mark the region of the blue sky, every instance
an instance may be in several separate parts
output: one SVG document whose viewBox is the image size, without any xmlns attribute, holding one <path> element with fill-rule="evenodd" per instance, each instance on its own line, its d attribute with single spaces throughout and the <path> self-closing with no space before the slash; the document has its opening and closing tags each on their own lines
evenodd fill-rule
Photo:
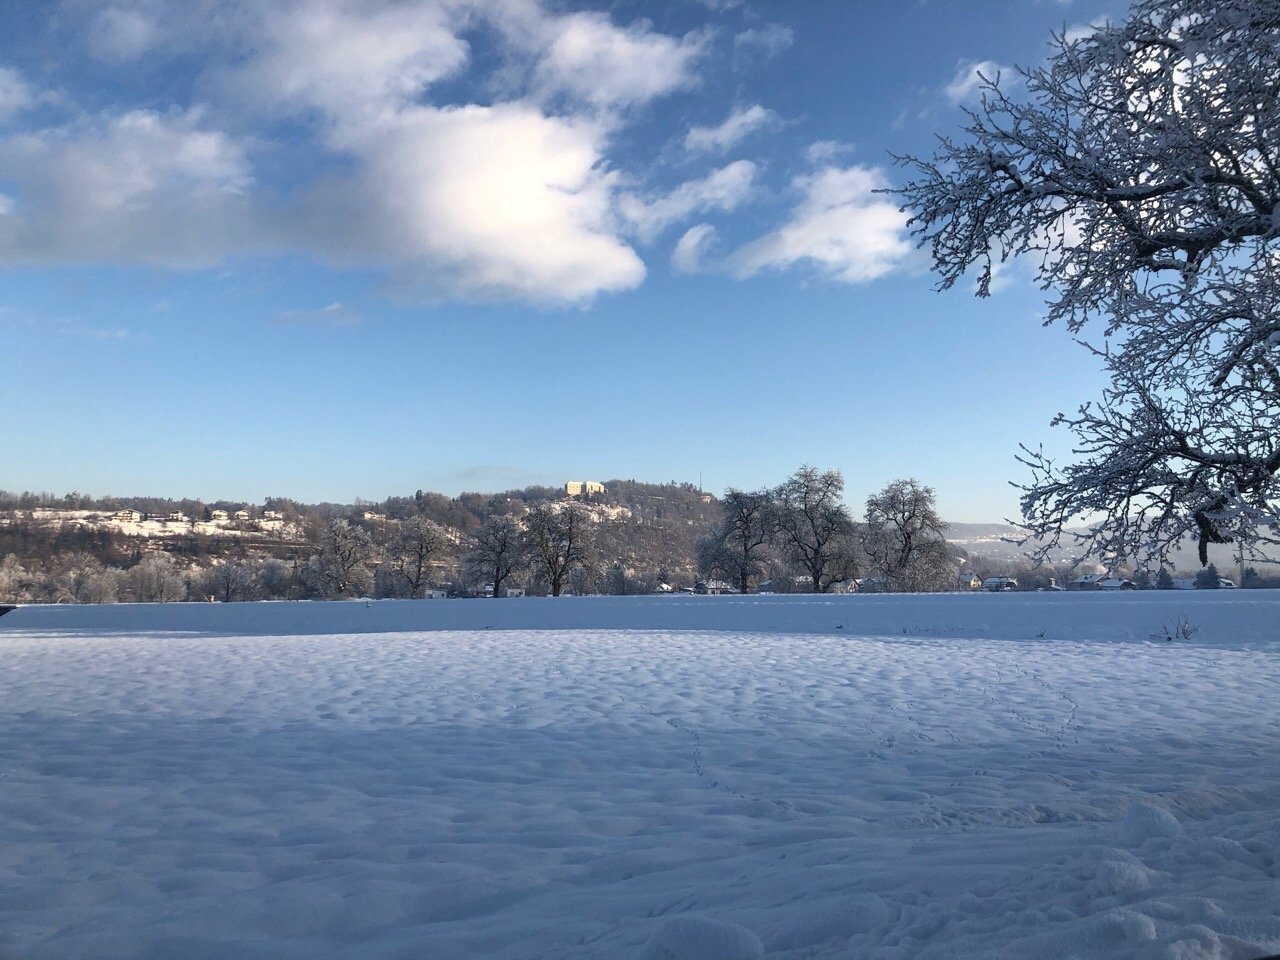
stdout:
<svg viewBox="0 0 1280 960">
<path fill-rule="evenodd" d="M 1096 395 L 1103 381 L 1096 364 L 1062 329 L 1041 327 L 1042 298 L 1024 267 L 1008 268 L 988 301 L 961 289 L 939 294 L 893 203 L 875 190 L 902 180 L 888 153 L 929 151 L 934 132 L 954 132 L 973 93 L 973 74 L 1041 60 L 1051 29 L 1080 27 L 1117 10 L 1091 2 L 630 2 L 572 6 L 535 1 L 160 0 L 71 1 L 0 6 L 0 395 L 7 421 L 0 488 L 248 499 L 353 500 L 431 489 L 452 493 L 585 478 L 702 481 L 707 489 L 777 483 L 802 462 L 844 470 L 851 504 L 898 476 L 914 476 L 935 487 L 945 516 L 967 522 L 1014 515 L 1019 441 L 1067 452 L 1069 439 L 1047 426 L 1053 415 Z"/>
</svg>

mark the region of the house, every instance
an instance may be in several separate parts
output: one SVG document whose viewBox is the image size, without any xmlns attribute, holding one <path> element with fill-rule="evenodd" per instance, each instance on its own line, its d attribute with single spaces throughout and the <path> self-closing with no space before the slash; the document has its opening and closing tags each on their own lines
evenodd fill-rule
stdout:
<svg viewBox="0 0 1280 960">
<path fill-rule="evenodd" d="M 1098 583 L 1098 590 L 1107 591 L 1132 590 L 1137 589 L 1137 584 L 1130 580 L 1117 577 L 1105 577 Z"/>
<path fill-rule="evenodd" d="M 281 521 L 285 518 L 282 512 L 275 510 L 264 510 L 262 514 L 264 520 Z"/>
<path fill-rule="evenodd" d="M 214 522 L 225 522 L 230 519 L 228 511 L 219 509 L 210 510 L 210 519 Z"/>
<path fill-rule="evenodd" d="M 1197 584 L 1197 578 L 1173 578 L 1173 584 L 1175 589 L 1185 590 L 1200 589 L 1206 589 Z M 1218 588 L 1225 589 L 1236 589 L 1235 583 L 1229 579 L 1220 577 L 1218 581 Z"/>
<path fill-rule="evenodd" d="M 606 491 L 605 486 L 599 482 L 591 481 L 569 481 L 565 483 L 566 497 L 573 498 L 581 497 L 588 498 L 594 495 L 603 495 Z"/>
<path fill-rule="evenodd" d="M 1073 591 L 1088 590 L 1098 590 L 1102 589 L 1101 583 L 1109 578 L 1107 574 L 1089 574 L 1080 576 L 1071 581 L 1067 585 L 1067 590 Z"/>
<path fill-rule="evenodd" d="M 186 515 L 178 511 L 175 511 L 168 514 L 165 522 L 178 523 L 188 523 L 189 519 Z"/>
<path fill-rule="evenodd" d="M 695 586 L 695 590 L 698 594 L 709 595 L 716 595 L 733 593 L 734 589 L 732 585 L 726 581 L 713 579 L 711 580 L 699 580 Z"/>
<path fill-rule="evenodd" d="M 888 578 L 882 577 L 866 577 L 854 580 L 856 592 L 865 593 L 880 593 L 889 592 L 890 588 L 890 584 Z"/>
<path fill-rule="evenodd" d="M 252 518 L 248 510 L 239 510 L 234 513 L 234 518 L 236 521 L 247 522 Z"/>
<path fill-rule="evenodd" d="M 981 577 L 975 574 L 959 577 L 958 586 L 960 590 L 977 591 L 982 588 L 983 581 Z"/>
<path fill-rule="evenodd" d="M 984 591 L 993 592 L 998 592 L 1013 591 L 1018 589 L 1018 579 L 1011 577 L 997 576 L 985 578 L 982 582 L 981 587 Z"/>
<path fill-rule="evenodd" d="M 145 519 L 143 514 L 138 511 L 130 509 L 126 509 L 113 514 L 111 520 L 123 523 L 137 523 L 141 522 Z"/>
</svg>

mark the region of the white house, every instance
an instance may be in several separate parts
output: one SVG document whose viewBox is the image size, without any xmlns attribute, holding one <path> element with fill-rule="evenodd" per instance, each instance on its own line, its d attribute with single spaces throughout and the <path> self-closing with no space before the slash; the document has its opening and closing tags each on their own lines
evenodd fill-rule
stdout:
<svg viewBox="0 0 1280 960">
<path fill-rule="evenodd" d="M 1172 582 L 1175 589 L 1184 590 L 1203 589 L 1197 585 L 1196 578 L 1174 578 Z M 1235 583 L 1229 579 L 1220 577 L 1218 583 L 1218 587 L 1222 589 L 1236 589 Z"/>
<path fill-rule="evenodd" d="M 1109 591 L 1132 590 L 1137 589 L 1137 585 L 1133 581 L 1116 577 L 1106 577 L 1101 580 L 1098 585 L 1098 589 L 1105 591 Z"/>
<path fill-rule="evenodd" d="M 1018 583 L 1017 578 L 998 576 L 985 578 L 982 582 L 982 590 L 990 592 L 1000 592 L 1018 590 Z"/>
<path fill-rule="evenodd" d="M 1101 583 L 1108 578 L 1106 574 L 1086 574 L 1078 577 L 1067 584 L 1067 589 L 1072 591 L 1087 590 L 1098 590 L 1102 589 Z"/>
<path fill-rule="evenodd" d="M 229 514 L 226 510 L 215 509 L 210 512 L 211 521 L 216 522 L 225 522 L 230 519 Z"/>
<path fill-rule="evenodd" d="M 699 580 L 695 586 L 695 591 L 700 594 L 707 594 L 711 595 L 728 594 L 734 592 L 733 585 L 726 581 L 713 579 L 711 580 Z"/>
<path fill-rule="evenodd" d="M 130 509 L 126 509 L 113 514 L 112 519 L 117 522 L 130 523 L 138 523 L 144 520 L 144 516 L 141 512 Z"/>
</svg>

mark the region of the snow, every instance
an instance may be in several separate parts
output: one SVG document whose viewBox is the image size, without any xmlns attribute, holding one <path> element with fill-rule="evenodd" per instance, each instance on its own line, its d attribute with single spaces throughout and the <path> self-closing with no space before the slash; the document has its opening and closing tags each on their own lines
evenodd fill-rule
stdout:
<svg viewBox="0 0 1280 960">
<path fill-rule="evenodd" d="M 1183 831 L 1179 822 L 1167 811 L 1147 803 L 1140 802 L 1130 806 L 1121 825 L 1119 838 L 1121 843 L 1132 846 L 1140 846 L 1150 839 L 1155 838 L 1176 837 Z"/>
<path fill-rule="evenodd" d="M 177 538 L 196 534 L 221 537 L 260 538 L 267 533 L 280 540 L 293 540 L 301 537 L 301 531 L 297 525 L 286 521 L 281 517 L 264 515 L 258 518 L 245 518 L 225 517 L 208 521 L 191 519 L 171 520 L 166 516 L 145 517 L 141 513 L 138 520 L 120 518 L 118 514 L 94 510 L 78 510 L 38 508 L 20 512 L 38 523 L 60 527 L 66 526 L 102 530 L 110 530 L 125 536 L 152 538 Z M 13 517 L 0 517 L 0 527 L 15 522 Z"/>
<path fill-rule="evenodd" d="M 649 942 L 642 954 L 642 960 L 762 960 L 764 950 L 759 938 L 746 929 L 732 924 L 697 916 L 676 917 L 665 923 Z"/>
<path fill-rule="evenodd" d="M 614 598 L 22 608 L 0 619 L 0 956 L 30 958 L 624 958 L 1104 958 L 1245 960 L 1280 950 L 1276 688 L 1280 673 L 1280 592 L 1160 594 Z M 1199 626 L 1191 639 L 1155 640 L 1180 621 Z"/>
</svg>

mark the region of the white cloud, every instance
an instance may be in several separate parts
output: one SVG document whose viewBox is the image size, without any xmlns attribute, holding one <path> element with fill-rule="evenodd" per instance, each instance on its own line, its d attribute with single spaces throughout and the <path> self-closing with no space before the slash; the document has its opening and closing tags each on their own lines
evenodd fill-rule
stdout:
<svg viewBox="0 0 1280 960">
<path fill-rule="evenodd" d="M 12 68 L 0 67 L 0 122 L 3 122 L 35 103 L 35 92 L 18 71 Z"/>
<path fill-rule="evenodd" d="M 150 15 L 140 10 L 113 6 L 99 12 L 91 22 L 88 34 L 89 49 L 94 56 L 103 60 L 127 62 L 137 60 L 157 42 L 160 34 L 157 25 Z"/>
<path fill-rule="evenodd" d="M 769 23 L 757 28 L 751 28 L 734 35 L 734 47 L 740 50 L 753 49 L 761 51 L 766 57 L 773 57 L 787 49 L 794 43 L 794 32 L 790 27 L 776 23 Z"/>
<path fill-rule="evenodd" d="M 685 182 L 664 196 L 649 200 L 633 195 L 625 195 L 619 200 L 620 215 L 634 227 L 636 233 L 643 240 L 651 240 L 666 228 L 698 212 L 715 211 L 730 211 L 741 205 L 752 194 L 758 169 L 755 163 L 748 161 L 737 161 L 714 171 L 702 178 Z"/>
<path fill-rule="evenodd" d="M 702 223 L 690 228 L 682 235 L 674 248 L 670 259 L 671 265 L 677 273 L 698 273 L 702 268 L 703 259 L 716 237 L 716 231 L 710 224 Z"/>
<path fill-rule="evenodd" d="M 202 129 L 200 110 L 171 116 L 138 109 L 110 119 L 100 129 L 51 131 L 26 140 L 43 145 L 50 167 L 65 174 L 64 190 L 72 187 L 85 210 L 104 212 L 147 205 L 152 198 L 169 191 L 185 196 L 243 192 L 253 180 L 244 148 L 222 132 Z"/>
<path fill-rule="evenodd" d="M 1109 19 L 1104 16 L 1083 24 L 1076 24 L 1069 27 L 1064 31 L 1064 39 L 1069 43 L 1088 38 L 1109 25 Z"/>
<path fill-rule="evenodd" d="M 245 239 L 245 194 L 253 182 L 245 145 L 218 131 L 203 129 L 199 110 L 170 115 L 137 109 L 117 116 L 95 118 L 72 125 L 13 135 L 0 141 L 0 179 L 14 183 L 18 202 L 11 216 L 5 246 L 10 255 L 26 259 L 79 259 L 173 263 L 206 262 L 224 255 L 231 243 Z"/>
<path fill-rule="evenodd" d="M 403 284 L 433 294 L 570 303 L 638 285 L 646 273 L 641 259 L 617 234 L 617 176 L 607 167 L 608 134 L 618 120 L 610 111 L 663 94 L 695 81 L 690 69 L 701 42 L 656 35 L 644 23 L 623 29 L 599 14 L 547 15 L 539 4 L 515 0 L 483 10 L 531 66 L 529 94 L 486 106 L 435 107 L 421 102 L 430 85 L 460 70 L 468 61 L 458 3 L 356 6 L 334 0 L 313 0 L 274 22 L 260 59 L 247 65 L 242 83 L 278 90 L 285 105 L 318 107 L 329 120 L 322 134 L 326 146 L 352 163 L 352 173 L 311 193 L 298 230 L 320 237 L 328 255 L 345 261 L 385 263 Z M 587 106 L 553 115 L 534 101 L 564 95 Z"/>
<path fill-rule="evenodd" d="M 775 124 L 777 120 L 776 113 L 758 104 L 737 108 L 721 123 L 715 126 L 695 126 L 688 131 L 685 138 L 685 148 L 693 152 L 727 152 L 753 132 Z"/>
<path fill-rule="evenodd" d="M 644 20 L 625 28 L 617 26 L 603 13 L 583 12 L 545 20 L 542 29 L 547 45 L 535 72 L 535 81 L 544 95 L 563 94 L 601 108 L 615 108 L 642 103 L 698 84 L 694 66 L 705 50 L 706 38 L 696 33 L 677 38 L 654 32 Z"/>
<path fill-rule="evenodd" d="M 375 267 L 400 286 L 421 294 L 577 303 L 642 283 L 646 268 L 626 237 L 649 236 L 698 211 L 732 209 L 750 193 L 755 165 L 731 165 L 658 198 L 626 197 L 611 158 L 633 107 L 696 85 L 710 34 L 665 35 L 644 20 L 620 26 L 602 12 L 557 13 L 536 0 L 200 0 L 173 6 L 159 0 L 66 0 L 62 9 L 82 26 L 89 51 L 100 58 L 126 62 L 155 51 L 200 58 L 194 88 L 209 99 L 204 107 L 86 113 L 59 126 L 0 134 L 0 181 L 8 199 L 0 216 L 0 262 L 26 260 L 209 265 L 239 254 L 298 253 L 330 262 Z M 446 104 L 436 88 L 474 66 L 468 39 L 477 28 L 494 28 L 499 38 L 491 71 L 448 90 L 485 90 L 487 103 Z M 32 94 L 15 72 L 0 68 L 0 116 L 23 108 Z M 306 180 L 276 175 L 297 157 Z M 276 134 L 281 116 L 291 120 L 286 137 Z M 255 174 L 257 160 L 271 162 L 271 173 Z"/>
<path fill-rule="evenodd" d="M 357 235 L 337 239 L 346 247 L 358 239 L 356 260 L 371 253 L 411 269 L 431 290 L 482 298 L 517 298 L 538 301 L 582 301 L 602 292 L 638 286 L 646 272 L 638 255 L 614 234 L 613 199 L 616 177 L 604 168 L 600 130 L 590 124 L 546 116 L 530 104 L 508 103 L 490 107 L 410 108 L 370 128 L 360 130 L 359 155 L 363 163 L 352 184 Z"/>
<path fill-rule="evenodd" d="M 363 319 L 358 312 L 344 305 L 336 300 L 321 308 L 315 309 L 300 309 L 285 311 L 277 316 L 275 322 L 280 325 L 312 325 L 332 327 L 341 327 L 358 325 Z"/>
<path fill-rule="evenodd" d="M 813 263 L 833 279 L 850 283 L 863 283 L 890 273 L 910 253 L 911 247 L 905 235 L 906 215 L 874 191 L 889 185 L 880 169 L 857 166 L 845 168 L 829 168 L 809 176 L 797 178 L 793 184 L 803 195 L 787 224 L 739 249 L 729 260 L 734 274 L 743 278 L 769 268 L 787 268 L 803 262 Z"/>
<path fill-rule="evenodd" d="M 855 147 L 851 144 L 833 140 L 821 140 L 811 143 L 805 150 L 805 157 L 808 162 L 817 165 L 829 165 L 843 156 L 854 151 Z"/>
<path fill-rule="evenodd" d="M 960 61 L 952 79 L 943 89 L 943 93 L 954 105 L 977 99 L 984 81 L 995 81 L 1000 74 L 1009 72 L 994 60 Z"/>
<path fill-rule="evenodd" d="M 240 68 L 234 85 L 238 92 L 260 102 L 319 109 L 332 118 L 349 119 L 364 111 L 375 112 L 408 103 L 433 83 L 454 73 L 467 62 L 468 46 L 457 34 L 450 5 L 435 2 L 410 4 L 357 3 L 346 0 L 308 0 L 267 9 L 256 55 Z"/>
</svg>

